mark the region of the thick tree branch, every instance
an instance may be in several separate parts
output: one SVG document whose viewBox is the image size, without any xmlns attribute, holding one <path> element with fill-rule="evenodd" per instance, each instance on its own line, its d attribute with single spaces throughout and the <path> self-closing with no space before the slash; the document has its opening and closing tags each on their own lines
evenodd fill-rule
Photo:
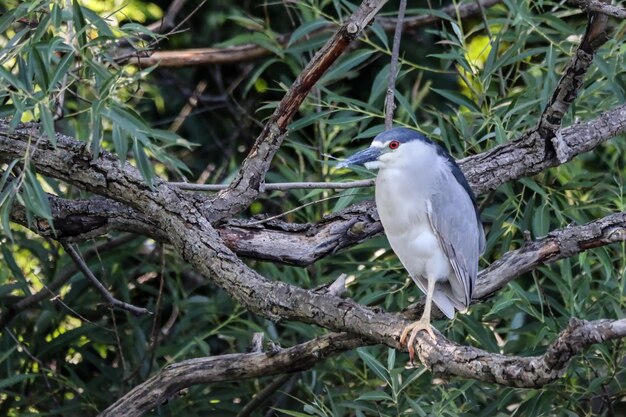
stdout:
<svg viewBox="0 0 626 417">
<path fill-rule="evenodd" d="M 289 319 L 315 324 L 338 331 L 345 331 L 365 337 L 371 343 L 382 343 L 398 348 L 397 337 L 409 321 L 401 315 L 388 313 L 376 308 L 368 308 L 348 299 L 344 299 L 328 294 L 309 291 L 280 282 L 270 282 L 248 268 L 222 244 L 220 238 L 207 220 L 194 206 L 193 195 L 186 194 L 180 195 L 164 183 L 156 181 L 153 191 L 143 184 L 139 173 L 129 165 L 120 167 L 116 159 L 106 153 L 94 162 L 89 155 L 81 155 L 79 144 L 59 135 L 56 148 L 44 142 L 33 152 L 31 161 L 40 172 L 76 184 L 89 191 L 101 193 L 138 207 L 147 216 L 154 219 L 170 237 L 174 248 L 195 268 L 205 276 L 211 276 L 214 282 L 223 288 L 235 299 L 251 311 L 273 320 Z M 422 335 L 417 338 L 423 362 L 431 363 L 438 372 L 445 372 L 439 355 L 446 354 L 445 371 L 454 375 L 468 376 L 472 369 L 476 378 L 503 383 L 509 373 L 503 369 L 525 369 L 528 373 L 537 372 L 535 368 L 527 369 L 527 363 L 489 354 L 479 350 L 451 345 L 441 336 L 436 342 L 441 349 L 435 349 L 428 344 L 435 343 Z M 29 135 L 37 131 L 18 127 L 14 133 L 0 135 L 0 159 L 16 157 L 25 153 Z M 587 231 L 600 233 L 606 241 L 620 240 L 626 235 L 616 228 L 588 226 Z M 529 254 L 531 246 L 520 249 L 526 255 L 513 257 L 518 271 L 522 268 L 520 259 L 538 263 L 543 258 Z M 548 379 L 545 373 L 539 377 L 508 382 L 515 384 L 537 384 Z M 564 249 L 551 242 L 548 246 L 570 257 L 577 249 L 570 244 Z M 481 274 L 479 288 L 484 280 L 491 281 L 490 274 L 496 274 L 493 269 L 487 274 Z M 587 245 L 594 246 L 588 239 L 577 247 L 581 250 Z M 546 246 L 537 248 L 539 254 L 546 254 Z M 558 259 L 553 252 L 545 260 Z M 569 233 L 579 229 L 570 228 Z M 183 197 L 190 200 L 180 201 Z"/>
<path fill-rule="evenodd" d="M 561 131 L 559 159 L 554 153 L 547 152 L 545 141 L 537 133 L 527 133 L 518 139 L 508 143 L 500 145 L 480 154 L 460 160 L 459 164 L 473 189 L 478 194 L 493 190 L 502 184 L 521 177 L 534 175 L 550 167 L 557 166 L 570 160 L 577 155 L 591 150 L 600 144 L 615 136 L 626 132 L 626 105 L 621 105 L 614 109 L 606 112 L 594 119 L 584 123 L 575 124 Z"/>
<path fill-rule="evenodd" d="M 160 230 L 157 223 L 127 205 L 108 199 L 100 197 L 82 200 L 68 200 L 52 195 L 48 195 L 54 227 L 49 224 L 47 220 L 40 218 L 29 224 L 24 207 L 16 203 L 12 208 L 10 217 L 12 221 L 30 229 L 41 236 L 49 237 L 67 242 L 80 242 L 115 231 L 127 232 L 149 237 L 158 241 L 165 242 L 169 241 L 167 235 Z"/>
<path fill-rule="evenodd" d="M 307 369 L 330 356 L 368 344 L 366 340 L 343 333 L 332 333 L 314 340 L 274 353 L 233 354 L 193 359 L 169 365 L 145 382 L 137 386 L 101 413 L 97 417 L 138 417 L 172 397 L 181 389 L 195 385 L 238 380 L 294 372 Z M 584 321 L 572 318 L 568 326 L 548 348 L 543 355 L 532 357 L 507 356 L 453 343 L 441 336 L 420 345 L 418 352 L 423 363 L 438 374 L 449 374 L 523 388 L 539 388 L 561 377 L 564 373 L 572 358 L 591 345 L 626 336 L 626 319 L 612 321 L 608 320 Z"/>
<path fill-rule="evenodd" d="M 232 381 L 263 376 L 283 374 L 307 369 L 329 356 L 366 344 L 366 341 L 349 335 L 340 333 L 326 335 L 302 344 L 275 352 L 262 353 L 233 354 L 193 359 L 168 365 L 161 371 L 129 392 L 100 414 L 97 417 L 138 417 L 154 408 L 173 396 L 182 389 L 193 385 Z"/>
<path fill-rule="evenodd" d="M 308 265 L 323 257 L 368 239 L 382 231 L 373 201 L 367 201 L 349 207 L 340 212 L 328 215 L 315 224 L 292 224 L 274 220 L 260 226 L 246 226 L 246 222 L 234 222 L 219 227 L 218 231 L 228 246 L 239 255 L 303 266 Z M 51 203 L 54 218 L 59 220 L 55 225 L 60 237 L 76 241 L 95 236 L 112 230 L 127 231 L 151 237 L 167 243 L 168 235 L 158 226 L 157 222 L 125 204 L 100 198 L 73 202 L 52 198 Z M 562 163 L 554 156 L 548 156 L 543 150 L 542 141 L 528 134 L 517 140 L 460 161 L 461 167 L 477 195 L 493 189 L 506 182 L 536 173 Z M 621 106 L 590 121 L 573 125 L 561 131 L 562 153 L 568 160 L 581 153 L 587 152 L 615 135 L 626 132 L 626 106 Z M 8 160 L 21 157 L 9 135 L 2 136 L 2 132 L 6 132 L 7 126 L 0 123 L 0 150 Z M 49 225 L 43 220 L 39 220 L 32 225 L 34 231 L 44 236 L 51 236 Z M 22 208 L 16 205 L 11 215 L 13 220 L 26 226 L 26 218 Z M 30 130 L 16 131 L 18 140 L 27 140 Z M 202 197 L 185 193 L 188 197 L 200 202 L 205 201 Z M 115 193 L 108 191 L 99 193 L 115 198 Z M 83 148 L 76 142 L 76 151 Z M 65 158 L 76 158 L 67 154 Z"/>
<path fill-rule="evenodd" d="M 581 42 L 553 93 L 540 118 L 537 127 L 537 131 L 542 138 L 547 141 L 554 141 L 565 114 L 577 96 L 578 92 L 583 84 L 586 73 L 592 62 L 596 51 L 609 39 L 605 32 L 608 19 L 605 15 L 591 13 L 589 17 L 587 28 Z M 559 143 L 553 143 L 557 153 L 559 152 Z"/>
<path fill-rule="evenodd" d="M 608 320 L 584 321 L 572 318 L 568 326 L 548 348 L 545 354 L 534 357 L 518 357 L 486 352 L 469 346 L 463 346 L 446 340 L 440 335 L 436 342 L 431 340 L 419 344 L 417 351 L 421 361 L 435 373 L 451 374 L 458 376 L 522 388 L 539 388 L 561 377 L 564 373 L 572 358 L 593 344 L 624 337 L 626 336 L 626 319 L 612 321 Z"/>
</svg>

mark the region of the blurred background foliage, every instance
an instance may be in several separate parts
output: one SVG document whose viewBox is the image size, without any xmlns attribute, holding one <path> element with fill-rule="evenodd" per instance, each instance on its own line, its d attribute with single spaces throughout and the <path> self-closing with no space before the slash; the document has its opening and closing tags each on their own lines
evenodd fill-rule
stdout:
<svg viewBox="0 0 626 417">
<path fill-rule="evenodd" d="M 52 138 L 55 130 L 87 142 L 94 156 L 104 148 L 137 165 L 148 182 L 156 174 L 171 180 L 228 183 L 269 115 L 305 64 L 332 33 L 319 28 L 341 22 L 358 3 L 342 0 L 188 2 L 175 20 L 188 19 L 175 33 L 164 36 L 148 32 L 144 26 L 164 16 L 169 1 L 1 1 L 0 27 L 0 116 L 17 122 L 41 121 L 42 135 Z M 92 271 L 119 298 L 157 312 L 153 317 L 135 317 L 124 311 L 110 311 L 54 240 L 44 239 L 8 221 L 11 204 L 23 204 L 31 215 L 50 217 L 45 192 L 69 198 L 87 197 L 83 191 L 33 173 L 26 167 L 13 178 L 3 177 L 0 186 L 1 247 L 0 300 L 4 314 L 22 297 L 46 289 L 55 279 L 70 277 L 66 284 L 0 329 L 0 416 L 42 415 L 59 416 L 93 415 L 168 363 L 186 358 L 245 351 L 254 332 L 264 332 L 268 338 L 286 347 L 323 334 L 323 329 L 294 322 L 275 324 L 246 312 L 223 292 L 189 269 L 171 249 L 140 236 L 112 235 L 80 245 Z M 443 144 L 458 159 L 514 139 L 533 127 L 585 30 L 586 16 L 572 6 L 554 1 L 508 0 L 464 21 L 442 15 L 444 21 L 403 33 L 395 124 L 416 128 Z M 625 415 L 626 407 L 625 349 L 622 340 L 595 346 L 573 361 L 564 378 L 539 390 L 512 389 L 474 381 L 440 378 L 421 367 L 407 369 L 407 355 L 381 346 L 359 349 L 322 362 L 315 369 L 292 376 L 265 401 L 252 415 L 313 416 L 558 416 Z M 512 355 L 539 355 L 573 315 L 581 319 L 624 318 L 626 311 L 625 245 L 614 245 L 595 249 L 523 275 L 490 300 L 436 326 L 454 341 Z M 384 96 L 390 60 L 391 34 L 375 22 L 318 84 L 302 106 L 269 173 L 267 181 L 338 181 L 374 175 L 334 170 L 334 160 L 364 146 L 382 129 Z M 563 166 L 503 186 L 479 199 L 488 240 L 483 266 L 523 244 L 524 230 L 536 238 L 569 224 L 586 222 L 624 209 L 625 145 L 621 136 Z M 249 260 L 250 265 L 267 277 L 311 289 L 348 273 L 348 297 L 396 312 L 421 296 L 381 236 L 302 268 Z M 612 38 L 600 51 L 564 124 L 592 118 L 626 100 L 624 23 L 613 21 Z M 251 206 L 244 216 L 285 214 L 284 221 L 308 223 L 373 195 L 369 188 L 345 191 L 307 190 L 268 193 Z M 224 47 L 252 43 L 272 51 L 267 57 L 226 65 L 141 68 L 120 63 L 121 51 L 150 48 Z M 275 377 L 192 388 L 157 409 L 150 415 L 233 416 Z M 442 5 L 437 2 L 410 1 L 408 17 Z M 398 1 L 389 1 L 381 16 L 395 17 Z"/>
</svg>

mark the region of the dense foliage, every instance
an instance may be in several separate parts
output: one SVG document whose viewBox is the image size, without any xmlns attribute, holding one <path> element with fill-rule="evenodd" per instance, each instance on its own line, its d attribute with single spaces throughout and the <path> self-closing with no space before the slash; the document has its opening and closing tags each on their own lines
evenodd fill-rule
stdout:
<svg viewBox="0 0 626 417">
<path fill-rule="evenodd" d="M 148 184 L 156 175 L 171 181 L 229 183 L 279 99 L 331 32 L 355 7 L 346 0 L 309 0 L 297 2 L 212 1 L 187 4 L 174 20 L 186 22 L 172 33 L 155 34 L 143 26 L 162 17 L 170 2 L 64 1 L 3 1 L 0 22 L 0 116 L 18 122 L 41 121 L 41 140 L 52 139 L 55 131 L 83 140 L 95 159 L 105 149 L 137 165 Z M 249 313 L 188 267 L 168 246 L 137 235 L 115 234 L 81 243 L 80 248 L 92 271 L 116 297 L 153 311 L 154 315 L 137 317 L 123 310 L 110 310 L 57 242 L 10 223 L 11 209 L 24 205 L 31 218 L 51 218 L 46 193 L 72 198 L 87 197 L 81 190 L 29 170 L 28 158 L 13 166 L 1 166 L 0 191 L 0 301 L 4 315 L 24 296 L 47 289 L 53 281 L 69 278 L 65 284 L 0 328 L 0 415 L 93 415 L 166 364 L 186 358 L 246 351 L 254 331 L 283 346 L 304 342 L 326 330 L 296 322 L 273 323 Z M 533 128 L 586 28 L 587 16 L 571 5 L 550 1 L 507 0 L 465 20 L 438 13 L 441 21 L 403 33 L 395 124 L 416 128 L 445 146 L 457 158 L 475 154 L 516 138 Z M 254 414 L 302 416 L 482 415 L 486 416 L 617 415 L 625 412 L 626 350 L 620 340 L 594 346 L 574 361 L 562 379 L 539 390 L 515 389 L 465 379 L 442 379 L 422 367 L 407 368 L 407 355 L 382 346 L 363 348 L 320 362 L 314 369 L 294 375 L 272 393 Z M 449 339 L 493 352 L 524 356 L 541 353 L 573 316 L 583 319 L 622 318 L 626 315 L 626 247 L 618 244 L 590 250 L 519 277 L 489 300 L 436 325 Z M 325 75 L 301 107 L 267 177 L 267 182 L 335 181 L 372 177 L 370 173 L 334 169 L 334 160 L 366 145 L 382 128 L 393 33 L 377 21 Z M 524 231 L 536 238 L 573 223 L 579 224 L 626 209 L 623 185 L 626 147 L 620 137 L 557 168 L 503 186 L 478 198 L 488 238 L 482 267 L 524 244 Z M 397 312 L 421 296 L 382 237 L 378 237 L 302 268 L 249 259 L 249 264 L 266 277 L 311 289 L 334 280 L 342 273 L 348 274 L 347 295 L 361 303 Z M 625 23 L 613 20 L 612 38 L 599 51 L 564 125 L 591 118 L 626 101 Z M 343 190 L 299 190 L 266 192 L 243 216 L 265 215 L 305 224 L 372 196 L 371 188 Z M 153 411 L 153 415 L 234 415 L 274 378 L 270 378 L 194 387 Z M 252 43 L 269 50 L 267 56 L 229 64 L 176 67 L 143 66 L 121 59 L 139 49 L 221 48 Z M 409 2 L 408 16 L 426 13 L 429 2 Z M 395 18 L 398 4 L 392 0 L 381 15 Z"/>
</svg>

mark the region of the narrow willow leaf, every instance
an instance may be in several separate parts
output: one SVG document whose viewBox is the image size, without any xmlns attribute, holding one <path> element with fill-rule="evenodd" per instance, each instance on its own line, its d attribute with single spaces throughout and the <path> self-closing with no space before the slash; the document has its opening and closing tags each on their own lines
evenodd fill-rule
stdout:
<svg viewBox="0 0 626 417">
<path fill-rule="evenodd" d="M 377 360 L 368 352 L 364 348 L 360 348 L 356 350 L 360 357 L 364 362 L 368 368 L 372 370 L 377 376 L 387 383 L 387 385 L 391 385 L 391 382 L 389 381 L 388 374 L 384 366 Z"/>
<path fill-rule="evenodd" d="M 121 128 L 115 123 L 112 130 L 112 139 L 115 150 L 118 157 L 122 166 L 125 164 L 128 151 L 128 136 L 122 132 Z"/>
<path fill-rule="evenodd" d="M 13 238 L 10 227 L 10 215 L 12 207 L 15 201 L 15 188 L 13 183 L 0 192 L 0 227 L 5 235 L 13 242 Z"/>
<path fill-rule="evenodd" d="M 25 84 L 10 72 L 4 68 L 5 67 L 0 66 L 0 79 L 10 84 L 15 88 L 18 90 L 27 91 L 28 91 Z"/>
<path fill-rule="evenodd" d="M 326 19 L 319 19 L 306 22 L 299 27 L 292 33 L 288 43 L 286 47 L 289 47 L 302 38 L 315 31 L 330 24 Z"/>
<path fill-rule="evenodd" d="M 82 7 L 77 0 L 72 0 L 72 18 L 75 25 L 79 45 L 81 48 L 86 44 L 87 40 L 85 31 L 86 29 L 86 24 L 85 19 L 83 13 Z"/>
<path fill-rule="evenodd" d="M 70 67 L 74 62 L 74 52 L 65 53 L 59 62 L 53 75 L 50 81 L 50 89 L 52 89 L 62 80 L 63 76 L 67 74 Z"/>
<path fill-rule="evenodd" d="M 480 110 L 475 103 L 466 97 L 456 91 L 436 89 L 434 88 L 431 90 L 454 103 L 458 105 L 467 107 L 467 108 L 476 112 L 480 114 Z"/>
<path fill-rule="evenodd" d="M 47 195 L 42 188 L 35 174 L 30 170 L 26 170 L 26 180 L 24 183 L 24 191 L 25 189 L 27 199 L 24 201 L 27 205 L 27 209 L 31 210 L 34 214 L 51 222 L 52 218 L 51 209 Z"/>
<path fill-rule="evenodd" d="M 390 395 L 383 391 L 369 391 L 371 392 L 366 392 L 361 395 L 357 398 L 357 400 L 368 401 L 392 401 L 392 399 Z"/>
<path fill-rule="evenodd" d="M 154 173 L 153 168 L 143 146 L 135 136 L 133 139 L 133 151 L 138 168 L 147 184 L 151 188 L 153 187 Z"/>
<path fill-rule="evenodd" d="M 98 158 L 100 151 L 100 145 L 102 138 L 102 128 L 101 111 L 103 104 L 102 100 L 95 100 L 92 104 L 90 111 L 90 125 L 91 135 L 90 140 L 91 146 L 90 146 L 92 157 L 92 161 Z"/>
<path fill-rule="evenodd" d="M 54 126 L 53 117 L 51 112 L 47 106 L 43 103 L 38 103 L 38 107 L 40 115 L 40 120 L 44 130 L 45 134 L 54 147 L 56 148 L 57 141 L 56 140 L 56 134 Z"/>
</svg>

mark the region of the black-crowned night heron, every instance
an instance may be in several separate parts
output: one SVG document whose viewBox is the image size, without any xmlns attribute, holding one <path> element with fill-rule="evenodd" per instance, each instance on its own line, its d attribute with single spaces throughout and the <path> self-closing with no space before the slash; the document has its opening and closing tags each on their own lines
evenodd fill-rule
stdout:
<svg viewBox="0 0 626 417">
<path fill-rule="evenodd" d="M 395 128 L 384 132 L 375 137 L 370 147 L 341 162 L 338 166 L 363 165 L 369 169 L 378 169 L 375 188 L 375 198 L 379 216 L 390 245 L 413 280 L 426 295 L 426 301 L 421 319 L 405 328 L 399 340 L 402 345 L 407 336 L 411 332 L 407 345 L 412 362 L 414 354 L 414 342 L 418 331 L 425 330 L 434 338 L 430 320 L 432 301 L 451 320 L 456 310 L 464 311 L 469 305 L 477 276 L 479 256 L 483 251 L 485 243 L 484 233 L 474 195 L 465 177 L 452 157 L 441 147 L 417 132 L 406 128 Z"/>
</svg>

